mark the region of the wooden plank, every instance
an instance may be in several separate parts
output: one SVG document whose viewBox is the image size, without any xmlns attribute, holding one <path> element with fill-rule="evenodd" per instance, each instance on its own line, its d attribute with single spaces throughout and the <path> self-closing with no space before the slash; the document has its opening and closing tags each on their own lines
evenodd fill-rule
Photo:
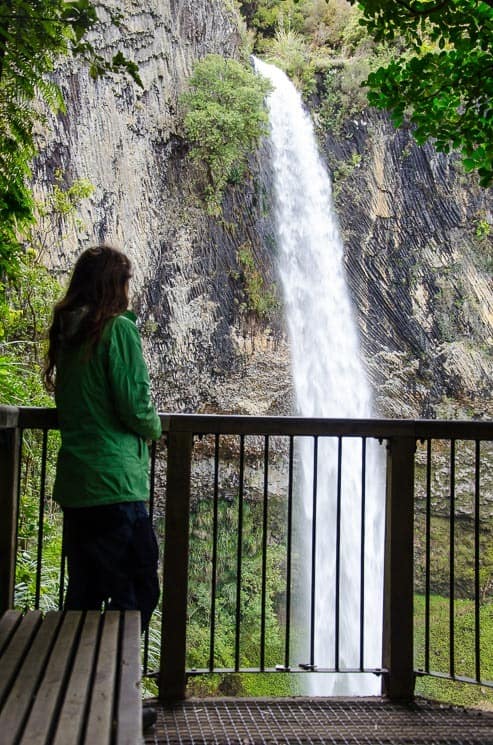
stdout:
<svg viewBox="0 0 493 745">
<path fill-rule="evenodd" d="M 36 633 L 38 627 L 41 621 L 41 613 L 38 611 L 30 611 L 23 618 L 10 642 L 2 654 L 0 668 L 0 707 L 2 706 L 15 679 L 17 673 Z"/>
<path fill-rule="evenodd" d="M 141 622 L 139 611 L 126 611 L 124 615 L 124 624 L 120 650 L 119 667 L 120 681 L 117 708 L 117 722 L 116 745 L 136 745 L 142 741 L 142 702 L 140 685 L 141 677 L 140 644 Z"/>
<path fill-rule="evenodd" d="M 54 718 L 65 690 L 68 671 L 72 657 L 72 653 L 77 637 L 77 633 L 83 613 L 76 611 L 68 611 L 64 615 L 61 627 L 47 664 L 44 675 L 42 679 L 21 740 L 21 745 L 44 745 L 49 741 L 53 727 Z"/>
<path fill-rule="evenodd" d="M 88 611 L 86 615 L 71 673 L 54 737 L 53 745 L 76 745 L 82 736 L 87 706 L 91 692 L 90 687 L 95 660 L 101 615 L 100 611 Z"/>
<path fill-rule="evenodd" d="M 37 691 L 38 684 L 42 677 L 45 664 L 62 618 L 61 614 L 53 612 L 47 614 L 34 639 L 14 682 L 5 705 L 0 714 L 0 733 L 7 733 L 10 740 L 15 742 L 21 731 Z"/>
<path fill-rule="evenodd" d="M 88 745 L 110 743 L 112 738 L 117 665 L 120 616 L 120 611 L 107 611 L 102 617 L 102 628 L 95 675 L 92 692 L 86 732 L 84 742 Z"/>
<path fill-rule="evenodd" d="M 3 652 L 21 619 L 22 613 L 19 611 L 9 610 L 4 613 L 0 619 L 0 657 Z"/>
</svg>

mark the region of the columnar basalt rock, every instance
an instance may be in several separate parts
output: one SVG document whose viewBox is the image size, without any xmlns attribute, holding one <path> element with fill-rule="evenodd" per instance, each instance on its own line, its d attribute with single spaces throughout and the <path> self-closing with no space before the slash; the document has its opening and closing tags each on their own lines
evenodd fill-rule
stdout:
<svg viewBox="0 0 493 745">
<path fill-rule="evenodd" d="M 169 183 L 167 175 L 170 160 L 184 154 L 180 132 L 179 99 L 196 60 L 212 51 L 228 56 L 236 54 L 240 40 L 234 15 L 225 9 L 223 0 L 151 0 L 145 3 L 127 0 L 124 4 L 111 0 L 124 15 L 123 24 L 118 28 L 108 23 L 102 36 L 93 42 L 108 58 L 119 48 L 137 62 L 144 87 L 140 88 L 125 75 L 91 81 L 87 70 L 75 62 L 62 64 L 56 75 L 67 103 L 67 113 L 50 121 L 50 135 L 40 134 L 41 155 L 36 166 L 36 182 L 41 188 L 52 181 L 54 171 L 60 169 L 67 181 L 85 176 L 93 183 L 95 190 L 90 206 L 81 210 L 85 231 L 71 236 L 70 251 L 76 250 L 77 241 L 112 240 L 125 246 L 135 260 L 139 285 L 152 269 L 160 252 L 160 246 L 176 222 L 173 218 L 183 199 L 177 184 Z M 64 269 L 72 257 L 52 254 L 53 264 Z M 184 240 L 188 239 L 185 225 Z"/>
<path fill-rule="evenodd" d="M 454 416 L 474 413 L 479 416 L 492 416 L 493 362 L 491 353 L 493 338 L 493 286 L 491 280 L 491 258 L 493 254 L 493 203 L 490 190 L 480 189 L 475 178 L 464 173 L 457 158 L 437 153 L 430 144 L 418 148 L 407 129 L 395 131 L 383 114 L 369 111 L 355 121 L 347 121 L 340 136 L 322 133 L 327 160 L 334 173 L 336 204 L 345 241 L 346 266 L 358 314 L 363 346 L 380 413 L 393 416 Z M 457 402 L 445 411 L 442 403 L 447 399 Z"/>
</svg>

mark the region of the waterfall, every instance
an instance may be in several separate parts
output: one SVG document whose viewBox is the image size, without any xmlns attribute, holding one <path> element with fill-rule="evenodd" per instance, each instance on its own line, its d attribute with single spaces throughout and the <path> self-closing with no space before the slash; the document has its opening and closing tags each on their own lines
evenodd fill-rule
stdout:
<svg viewBox="0 0 493 745">
<path fill-rule="evenodd" d="M 298 413 L 302 416 L 332 418 L 369 418 L 372 414 L 371 392 L 361 360 L 357 328 L 345 275 L 343 248 L 333 204 L 330 177 L 318 151 L 311 119 L 303 107 L 301 97 L 285 74 L 277 68 L 255 58 L 256 71 L 270 80 L 274 90 L 268 95 L 274 182 L 279 273 L 283 292 Z M 342 442 L 341 521 L 339 589 L 339 669 L 360 667 L 362 481 L 362 441 L 346 437 Z M 314 659 L 317 668 L 334 668 L 335 664 L 337 473 L 338 441 L 319 438 L 318 446 L 314 625 L 315 629 Z M 364 667 L 381 667 L 382 594 L 383 574 L 383 471 L 379 444 L 367 443 L 365 484 L 364 621 Z M 303 575 L 297 579 L 301 588 L 310 588 L 312 577 L 311 554 L 312 548 L 313 442 L 304 437 L 298 451 L 301 510 L 304 536 L 301 548 Z M 365 695 L 380 693 L 380 681 L 374 674 L 307 674 L 310 695 Z M 306 590 L 298 598 L 298 622 L 304 614 L 305 628 L 310 622 L 310 599 Z M 300 639 L 296 648 L 297 662 L 305 662 L 308 655 L 307 642 Z"/>
</svg>

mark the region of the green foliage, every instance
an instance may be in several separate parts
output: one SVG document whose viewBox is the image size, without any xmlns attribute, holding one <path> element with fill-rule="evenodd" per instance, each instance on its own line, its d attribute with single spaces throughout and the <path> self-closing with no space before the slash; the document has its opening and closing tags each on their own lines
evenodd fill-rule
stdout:
<svg viewBox="0 0 493 745">
<path fill-rule="evenodd" d="M 311 55 L 321 54 L 328 56 L 343 53 L 351 46 L 353 52 L 364 42 L 368 40 L 368 35 L 358 23 L 361 14 L 357 8 L 353 8 L 347 0 L 257 0 L 253 2 L 241 2 L 240 8 L 247 25 L 256 34 L 255 51 L 263 56 L 270 53 L 277 36 L 281 34 L 293 34 L 296 39 L 301 37 Z"/>
<path fill-rule="evenodd" d="M 357 8 L 353 8 L 347 0 L 299 0 L 296 4 L 296 15 L 290 14 L 286 15 L 283 0 L 269 3 L 272 13 L 277 8 L 275 29 L 265 29 L 260 25 L 255 26 L 255 15 L 245 15 L 246 21 L 257 34 L 255 48 L 266 60 L 275 64 L 285 71 L 306 97 L 315 93 L 325 99 L 322 103 L 322 119 L 331 126 L 339 126 L 345 116 L 351 116 L 355 110 L 359 111 L 367 106 L 366 91 L 361 88 L 361 84 L 373 67 L 373 57 L 380 52 L 359 23 L 361 15 Z"/>
<path fill-rule="evenodd" d="M 58 169 L 54 175 L 54 182 L 44 202 L 36 201 L 34 208 L 34 225 L 29 229 L 24 237 L 24 245 L 34 252 L 38 263 L 57 245 L 62 244 L 65 238 L 64 231 L 65 223 L 69 223 L 72 228 L 79 229 L 84 227 L 77 215 L 77 209 L 83 200 L 87 199 L 94 193 L 94 186 L 86 179 L 78 179 L 69 185 L 65 184 L 64 174 Z"/>
<path fill-rule="evenodd" d="M 59 88 L 47 78 L 59 57 L 75 53 L 86 61 L 93 77 L 112 72 L 125 71 L 141 84 L 135 64 L 118 51 L 111 60 L 105 60 L 86 38 L 88 32 L 95 29 L 99 22 L 94 4 L 89 0 L 7 0 L 0 4 L 0 276 L 15 273 L 22 250 L 22 242 L 19 234 L 28 229 L 34 219 L 34 200 L 27 182 L 30 175 L 30 162 L 36 152 L 34 132 L 36 125 L 46 120 L 36 99 L 40 98 L 55 113 L 65 108 Z M 114 24 L 119 24 L 119 17 L 114 12 L 111 16 Z"/>
<path fill-rule="evenodd" d="M 320 118 L 325 127 L 330 129 L 336 133 L 340 133 L 345 120 L 358 114 L 367 107 L 366 91 L 362 87 L 362 83 L 369 71 L 369 64 L 366 58 L 355 58 L 342 65 L 334 66 L 324 74 L 324 91 L 319 112 Z"/>
<path fill-rule="evenodd" d="M 493 272 L 493 229 L 488 217 L 484 211 L 479 211 L 473 221 L 474 250 L 480 261 L 480 265 L 490 276 Z"/>
<path fill-rule="evenodd" d="M 253 313 L 260 318 L 264 318 L 268 317 L 270 313 L 278 307 L 279 303 L 274 289 L 268 287 L 264 278 L 256 266 L 254 257 L 251 248 L 248 244 L 244 244 L 238 249 L 237 256 L 241 271 L 238 276 L 243 282 L 246 299 L 243 309 L 250 313 Z"/>
<path fill-rule="evenodd" d="M 451 0 L 437 3 L 420 0 L 350 0 L 363 8 L 362 22 L 377 42 L 394 45 L 396 38 L 401 37 L 407 51 L 369 75 L 366 82 L 370 89 L 369 102 L 375 106 L 388 109 L 396 126 L 401 125 L 407 113 L 415 126 L 414 135 L 419 144 L 431 138 L 439 151 L 446 152 L 455 149 L 461 152 L 466 171 L 477 170 L 482 185 L 487 186 L 493 182 L 493 126 L 492 107 L 493 83 L 493 48 L 491 44 L 493 33 L 493 5 L 481 0 Z"/>
<path fill-rule="evenodd" d="M 187 684 L 187 695 L 202 698 L 213 696 L 268 697 L 278 697 L 300 695 L 304 692 L 300 675 L 281 672 L 274 673 L 230 673 L 204 674 L 194 677 L 189 677 Z"/>
<path fill-rule="evenodd" d="M 473 520 L 463 518 L 456 521 L 455 537 L 454 592 L 457 598 L 473 598 L 475 573 L 474 560 L 475 537 Z M 450 588 L 450 526 L 448 517 L 433 515 L 430 520 L 431 542 L 430 569 L 430 579 L 432 591 L 441 595 L 448 595 Z M 491 528 L 482 525 L 480 544 L 479 586 L 481 603 L 491 602 L 493 595 L 493 544 Z M 418 513 L 416 521 L 415 561 L 416 573 L 416 587 L 419 592 L 425 591 L 425 525 L 424 516 Z"/>
<path fill-rule="evenodd" d="M 31 432 L 24 436 L 22 483 L 21 502 L 19 514 L 15 596 L 15 607 L 23 610 L 35 608 L 36 592 L 36 568 L 38 564 L 38 551 L 39 507 L 41 499 L 40 468 L 42 445 L 39 433 Z M 60 508 L 49 497 L 54 476 L 56 455 L 59 445 L 59 433 L 52 433 L 48 440 L 47 457 L 47 482 L 45 488 L 43 529 L 41 545 L 42 556 L 40 577 L 39 600 L 39 607 L 44 611 L 57 608 L 60 594 L 60 575 L 62 536 L 62 514 Z"/>
<path fill-rule="evenodd" d="M 23 405 L 51 405 L 51 399 L 42 387 L 42 370 L 46 332 L 49 325 L 53 306 L 61 294 L 60 285 L 41 262 L 44 252 L 50 253 L 57 241 L 63 241 L 63 228 L 68 221 L 79 225 L 76 216 L 77 206 L 93 192 L 93 186 L 83 179 L 64 187 L 61 173 L 57 173 L 54 186 L 44 202 L 36 202 L 33 209 L 34 223 L 24 235 L 23 252 L 18 256 L 15 276 L 5 276 L 0 285 L 0 376 L 3 404 Z"/>
<path fill-rule="evenodd" d="M 16 280 L 6 279 L 2 287 L 4 296 L 0 301 L 0 379 L 2 383 L 2 404 L 25 405 L 51 405 L 51 400 L 43 389 L 41 378 L 44 339 L 54 302 L 60 297 L 60 287 L 57 281 L 51 276 L 46 268 L 36 262 L 35 255 L 30 251 L 18 261 Z"/>
<path fill-rule="evenodd" d="M 188 635 L 188 653 L 187 666 L 203 668 L 208 666 L 212 555 L 211 534 L 211 503 L 202 500 L 195 508 L 192 517 L 190 560 L 190 605 Z M 215 666 L 229 668 L 234 666 L 235 632 L 237 604 L 238 497 L 230 501 L 221 501 L 219 505 L 219 529 L 217 552 L 216 587 L 216 619 Z M 262 592 L 262 503 L 252 500 L 244 500 L 243 507 L 242 556 L 242 585 L 239 610 L 241 627 L 240 642 L 240 667 L 258 667 L 260 654 L 260 627 Z M 276 612 L 277 590 L 281 583 L 281 571 L 286 550 L 271 537 L 267 551 L 268 570 L 266 584 L 265 629 L 266 666 L 273 667 L 283 659 L 282 638 Z"/>
<path fill-rule="evenodd" d="M 300 89 L 309 92 L 313 88 L 314 80 L 313 76 L 314 70 L 310 60 L 310 51 L 307 45 L 306 41 L 302 35 L 292 30 L 285 30 L 281 27 L 277 31 L 265 55 L 267 61 L 274 64 L 284 70 L 286 73 Z"/>
<path fill-rule="evenodd" d="M 493 121 L 491 101 L 493 93 L 493 4 L 484 0 L 360 0 L 258 0 L 239 4 L 248 26 L 256 33 L 256 51 L 284 69 L 305 94 L 312 94 L 330 60 L 333 71 L 345 70 L 344 77 L 338 72 L 322 84 L 322 91 L 327 93 L 322 104 L 322 115 L 328 125 L 340 127 L 341 120 L 369 104 L 389 110 L 394 124 L 399 127 L 407 117 L 414 125 L 413 133 L 419 145 L 430 139 L 441 152 L 460 151 L 465 171 L 477 171 L 482 185 L 487 186 L 493 182 Z"/>
<path fill-rule="evenodd" d="M 218 55 L 209 55 L 196 64 L 188 89 L 181 100 L 185 110 L 184 125 L 186 134 L 192 144 L 190 156 L 205 165 L 209 181 L 206 191 L 206 200 L 212 214 L 220 213 L 220 203 L 224 189 L 230 179 L 238 180 L 238 172 L 242 174 L 246 165 L 248 155 L 267 131 L 268 117 L 264 103 L 265 96 L 271 86 L 262 76 L 256 76 L 251 68 L 231 59 L 225 59 Z"/>
<path fill-rule="evenodd" d="M 209 667 L 212 585 L 215 592 L 215 607 L 214 666 L 218 668 L 235 669 L 236 619 L 238 613 L 240 622 L 238 642 L 239 664 L 241 668 L 259 668 L 261 663 L 261 621 L 263 607 L 265 623 L 265 666 L 272 669 L 284 660 L 284 634 L 280 619 L 285 611 L 284 587 L 286 572 L 286 532 L 283 501 L 271 494 L 264 542 L 264 509 L 263 498 L 254 485 L 256 472 L 246 464 L 245 490 L 241 500 L 241 532 L 240 527 L 240 501 L 235 474 L 236 455 L 231 462 L 226 449 L 221 460 L 221 481 L 217 509 L 216 570 L 214 580 L 212 575 L 214 506 L 212 499 L 202 498 L 192 506 L 190 529 L 189 588 L 189 614 L 187 630 L 187 667 L 202 669 Z M 189 681 L 189 690 L 196 695 L 258 695 L 267 690 L 288 694 L 293 690 L 287 676 L 265 675 L 263 681 L 256 676 L 214 674 Z M 241 555 L 241 589 L 238 597 L 237 575 L 239 550 Z M 266 558 L 266 574 L 264 587 L 262 572 L 264 549 Z M 205 439 L 196 450 L 207 452 L 208 444 Z M 223 440 L 223 447 L 229 447 Z"/>
<path fill-rule="evenodd" d="M 353 9 L 346 0 L 309 0 L 304 3 L 302 8 L 305 19 L 303 26 L 303 32 L 310 38 L 312 46 L 323 47 L 333 50 L 342 51 L 349 30 L 354 38 L 354 18 L 359 18 L 358 12 Z M 364 32 L 360 29 L 359 37 Z"/>
<path fill-rule="evenodd" d="M 344 181 L 352 175 L 355 169 L 359 168 L 361 163 L 362 157 L 359 153 L 354 152 L 347 161 L 339 161 L 337 165 L 332 172 L 334 197 L 337 197 L 340 193 L 342 182 Z"/>
<path fill-rule="evenodd" d="M 490 708 L 493 702 L 493 690 L 478 686 L 425 676 L 416 678 L 416 692 L 429 698 L 463 706 L 474 706 Z M 455 637 L 455 674 L 475 679 L 475 651 L 474 644 L 475 612 L 473 602 L 466 600 L 457 600 L 454 607 Z M 450 641 L 450 604 L 448 599 L 434 594 L 430 599 L 430 669 L 435 672 L 448 673 L 450 665 L 449 645 Z M 480 640 L 482 665 L 481 676 L 483 680 L 493 680 L 493 659 L 490 652 L 493 647 L 493 603 L 483 605 L 480 611 L 480 623 L 481 633 Z M 421 595 L 415 595 L 415 666 L 424 670 L 425 628 L 425 598 Z"/>
<path fill-rule="evenodd" d="M 302 9 L 304 3 L 300 0 L 239 0 L 240 11 L 245 18 L 249 26 L 253 28 L 257 33 L 259 39 L 273 37 L 279 28 L 287 30 L 301 31 L 304 20 Z"/>
<path fill-rule="evenodd" d="M 476 222 L 475 231 L 475 237 L 481 240 L 488 238 L 491 234 L 492 230 L 492 226 L 488 221 L 485 216 L 477 218 Z"/>
</svg>

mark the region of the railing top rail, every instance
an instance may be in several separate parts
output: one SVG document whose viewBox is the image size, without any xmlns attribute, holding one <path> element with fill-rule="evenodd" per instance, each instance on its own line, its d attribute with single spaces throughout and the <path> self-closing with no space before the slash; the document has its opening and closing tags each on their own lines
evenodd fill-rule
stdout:
<svg viewBox="0 0 493 745">
<path fill-rule="evenodd" d="M 409 437 L 417 440 L 440 439 L 493 440 L 493 421 L 472 421 L 376 419 L 332 419 L 322 418 L 257 416 L 204 414 L 175 414 L 161 413 L 163 432 L 189 432 L 194 434 L 269 435 L 368 437 L 383 439 L 395 437 Z M 28 429 L 57 429 L 57 413 L 55 408 L 0 406 L 0 429 L 18 427 Z"/>
<path fill-rule="evenodd" d="M 470 439 L 493 440 L 493 422 L 429 420 L 371 419 L 356 419 L 289 417 L 263 417 L 236 415 L 219 415 L 161 414 L 163 431 L 176 432 L 191 432 L 195 434 L 308 435 L 358 437 L 370 437 L 382 439 L 393 437 L 408 437 L 420 440 L 429 438 L 444 439 Z"/>
</svg>

